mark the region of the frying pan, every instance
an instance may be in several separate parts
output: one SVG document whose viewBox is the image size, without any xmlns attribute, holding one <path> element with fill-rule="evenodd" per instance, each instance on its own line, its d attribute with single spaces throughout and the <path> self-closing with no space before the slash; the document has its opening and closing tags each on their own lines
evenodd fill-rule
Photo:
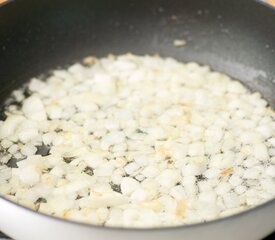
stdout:
<svg viewBox="0 0 275 240">
<path fill-rule="evenodd" d="M 44 0 L 19 0 L 10 2 L 0 7 L 0 103 L 3 104 L 8 95 L 15 89 L 20 86 L 30 78 L 60 66 L 65 66 L 79 60 L 86 55 L 104 56 L 110 53 L 119 54 L 129 52 L 137 54 L 153 54 L 158 53 L 162 56 L 170 56 L 182 61 L 193 61 L 209 65 L 214 69 L 228 74 L 234 78 L 239 79 L 250 89 L 259 91 L 268 100 L 270 105 L 275 107 L 275 11 L 259 2 L 250 0 L 235 0 L 231 1 L 217 0 L 139 0 L 83 0 L 79 1 L 59 0 L 54 1 Z M 111 239 L 116 240 L 131 239 L 135 240 L 194 239 L 260 239 L 275 230 L 275 199 L 252 209 L 233 216 L 208 222 L 179 227 L 152 229 L 127 229 L 96 226 L 67 221 L 59 219 L 32 211 L 0 197 L 0 229 L 15 239 L 24 240 L 39 239 L 43 240 L 68 239 L 93 239 L 102 240 Z M 187 45 L 181 48 L 175 48 L 172 42 L 176 39 L 183 39 L 187 40 Z"/>
</svg>

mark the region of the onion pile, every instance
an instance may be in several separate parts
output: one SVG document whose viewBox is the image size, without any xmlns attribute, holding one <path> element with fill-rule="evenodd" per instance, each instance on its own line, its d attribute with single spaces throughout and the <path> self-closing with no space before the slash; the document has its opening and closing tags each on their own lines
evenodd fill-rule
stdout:
<svg viewBox="0 0 275 240">
<path fill-rule="evenodd" d="M 234 214 L 255 206 L 273 198 L 275 194 L 275 113 L 261 97 L 259 93 L 252 93 L 240 83 L 221 73 L 212 71 L 208 66 L 201 66 L 196 63 L 182 63 L 170 58 L 161 58 L 157 56 L 139 56 L 128 54 L 97 59 L 93 57 L 85 58 L 82 64 L 77 63 L 66 69 L 53 71 L 47 79 L 34 78 L 24 87 L 13 92 L 5 107 L 5 118 L 0 123 L 0 194 L 6 198 L 37 211 L 67 219 L 106 226 L 141 227 L 155 227 L 181 225 L 205 221 Z"/>
</svg>

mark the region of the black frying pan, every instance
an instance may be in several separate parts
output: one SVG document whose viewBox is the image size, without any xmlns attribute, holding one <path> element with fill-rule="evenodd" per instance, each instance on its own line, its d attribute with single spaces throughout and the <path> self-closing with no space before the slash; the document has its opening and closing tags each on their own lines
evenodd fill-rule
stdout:
<svg viewBox="0 0 275 240">
<path fill-rule="evenodd" d="M 109 53 L 119 54 L 129 52 L 137 54 L 151 54 L 158 53 L 163 56 L 170 56 L 182 61 L 194 61 L 204 64 L 210 65 L 213 69 L 224 72 L 241 81 L 251 89 L 259 91 L 269 102 L 275 108 L 275 11 L 259 2 L 250 0 L 167 0 L 83 0 L 79 1 L 61 0 L 54 1 L 44 0 L 16 0 L 4 5 L 0 9 L 0 105 L 13 90 L 20 86 L 30 78 L 46 72 L 59 66 L 64 66 L 79 60 L 88 55 L 103 56 Z M 208 225 L 227 226 L 234 232 L 235 239 L 247 239 L 253 231 L 257 233 L 251 239 L 256 239 L 265 235 L 275 229 L 274 217 L 272 224 L 267 227 L 257 231 L 253 227 L 267 219 L 275 213 L 275 199 L 266 205 L 236 216 L 243 219 L 243 215 L 251 218 L 256 211 L 261 212 L 268 206 L 269 215 L 260 215 L 256 218 L 258 222 L 246 220 L 248 231 L 238 230 L 238 224 L 231 223 L 237 219 L 232 217 L 206 224 L 191 225 L 190 227 L 172 228 L 167 232 L 174 231 L 174 239 L 181 239 L 176 233 L 180 232 L 184 236 L 194 236 L 188 234 L 196 229 L 195 240 L 206 232 L 201 229 L 210 229 Z M 45 219 L 62 225 L 71 224 L 66 222 L 43 216 L 17 206 L 0 198 L 0 228 L 6 231 L 19 239 L 28 239 L 38 235 L 26 233 L 30 228 L 12 232 L 10 226 L 12 222 L 17 221 L 15 216 L 11 221 L 3 220 L 2 216 L 6 216 L 10 211 L 4 212 L 2 204 L 7 208 L 15 209 L 19 219 L 22 211 L 31 214 L 37 220 L 38 228 L 40 227 L 38 219 Z M 113 239 L 117 239 L 116 230 L 82 225 L 83 229 L 91 229 L 101 233 L 97 237 L 112 232 Z M 131 239 L 157 239 L 147 232 L 140 230 L 139 235 L 131 235 Z M 175 48 L 173 44 L 174 39 L 183 39 L 187 40 L 187 45 L 181 48 Z M 57 239 L 53 232 L 47 230 L 47 239 Z M 162 234 L 157 234 L 158 239 L 167 238 L 165 230 Z M 224 239 L 231 239 L 225 227 L 224 230 Z M 130 230 L 123 230 L 119 236 L 125 237 Z M 233 231 L 242 231 L 241 237 L 237 234 Z M 76 226 L 81 227 L 75 223 L 68 226 Z M 206 234 L 205 239 L 210 236 Z"/>
</svg>

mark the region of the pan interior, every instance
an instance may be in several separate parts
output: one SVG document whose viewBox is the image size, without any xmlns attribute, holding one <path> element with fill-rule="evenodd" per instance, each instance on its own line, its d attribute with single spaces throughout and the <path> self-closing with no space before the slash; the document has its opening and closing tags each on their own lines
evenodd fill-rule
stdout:
<svg viewBox="0 0 275 240">
<path fill-rule="evenodd" d="M 137 54 L 153 54 L 157 53 L 163 56 L 169 56 L 184 61 L 192 61 L 209 65 L 214 69 L 225 73 L 241 81 L 253 91 L 259 91 L 268 101 L 271 106 L 275 108 L 275 69 L 274 65 L 275 55 L 275 12 L 254 1 L 242 1 L 226 2 L 215 0 L 182 1 L 178 0 L 143 1 L 125 0 L 118 1 L 96 0 L 69 1 L 61 0 L 53 4 L 46 0 L 37 1 L 25 0 L 12 2 L 0 8 L 0 27 L 1 31 L 0 46 L 0 103 L 4 102 L 11 92 L 33 77 L 47 72 L 52 69 L 65 66 L 77 61 L 88 55 L 104 56 L 110 53 L 117 54 L 129 52 Z M 183 39 L 188 43 L 183 47 L 176 48 L 173 43 L 175 39 Z"/>
<path fill-rule="evenodd" d="M 271 105 L 275 105 L 274 83 L 275 75 L 274 61 L 275 57 L 275 30 L 274 26 L 275 18 L 275 12 L 263 5 L 254 1 L 235 1 L 231 3 L 215 0 L 182 1 L 178 0 L 144 1 L 139 2 L 132 0 L 110 1 L 105 0 L 97 1 L 84 0 L 80 2 L 62 0 L 53 4 L 46 0 L 36 1 L 27 0 L 12 2 L 0 8 L 0 27 L 1 31 L 0 46 L 0 79 L 1 83 L 0 96 L 1 103 L 12 91 L 30 78 L 46 72 L 59 66 L 65 66 L 79 60 L 86 55 L 104 56 L 110 53 L 119 54 L 129 52 L 137 54 L 153 54 L 158 53 L 162 56 L 168 56 L 185 61 L 195 61 L 199 63 L 209 65 L 214 69 L 225 73 L 242 81 L 250 88 L 261 92 Z M 173 45 L 174 39 L 183 39 L 188 43 L 183 47 L 177 48 Z"/>
</svg>

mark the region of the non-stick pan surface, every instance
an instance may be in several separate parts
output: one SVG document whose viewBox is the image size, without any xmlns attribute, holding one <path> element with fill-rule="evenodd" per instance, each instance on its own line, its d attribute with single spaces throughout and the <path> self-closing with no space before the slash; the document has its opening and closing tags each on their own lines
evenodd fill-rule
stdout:
<svg viewBox="0 0 275 240">
<path fill-rule="evenodd" d="M 244 82 L 253 89 L 261 91 L 271 104 L 275 104 L 274 84 L 272 81 L 275 77 L 275 11 L 257 2 L 249 0 L 236 1 L 208 0 L 148 0 L 144 1 L 128 0 L 87 0 L 75 1 L 59 0 L 55 1 L 41 0 L 18 0 L 5 5 L 0 10 L 0 79 L 1 83 L 0 102 L 4 100 L 10 92 L 31 77 L 49 70 L 58 66 L 69 64 L 89 54 L 103 56 L 109 53 L 119 53 L 132 52 L 138 54 L 151 54 L 158 53 L 164 56 L 169 56 L 186 61 L 195 61 L 212 66 L 216 70 L 222 71 Z M 183 39 L 187 40 L 187 45 L 182 48 L 175 48 L 173 44 L 174 39 Z"/>
<path fill-rule="evenodd" d="M 4 101 L 11 92 L 32 77 L 45 73 L 54 68 L 68 65 L 88 55 L 103 56 L 109 53 L 119 54 L 129 52 L 137 54 L 153 54 L 157 53 L 163 56 L 170 56 L 182 61 L 193 61 L 209 65 L 214 69 L 224 72 L 241 81 L 251 89 L 260 91 L 269 102 L 271 106 L 275 107 L 275 11 L 258 2 L 250 0 L 235 1 L 211 0 L 148 0 L 144 1 L 130 0 L 85 0 L 77 1 L 59 0 L 55 1 L 43 0 L 16 0 L 4 5 L 0 9 L 0 105 L 3 105 Z M 183 39 L 188 43 L 183 47 L 177 48 L 173 45 L 174 39 Z"/>
</svg>

